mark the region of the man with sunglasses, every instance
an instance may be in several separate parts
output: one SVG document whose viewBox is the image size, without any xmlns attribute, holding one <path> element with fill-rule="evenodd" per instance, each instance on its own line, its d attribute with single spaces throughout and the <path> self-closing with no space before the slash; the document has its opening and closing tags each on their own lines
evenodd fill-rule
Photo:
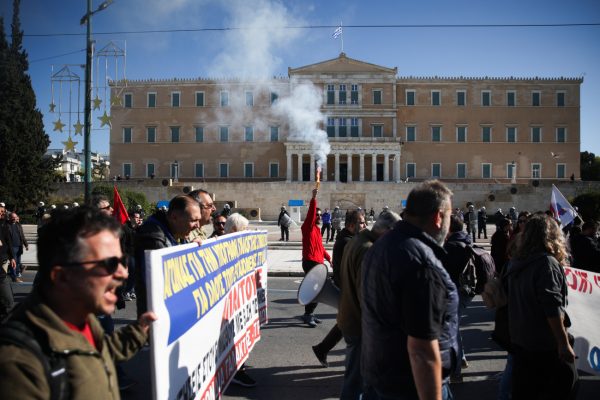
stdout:
<svg viewBox="0 0 600 400">
<path fill-rule="evenodd" d="M 209 238 L 212 238 L 221 236 L 225 234 L 225 226 L 227 219 L 227 217 L 221 214 L 216 214 L 213 218 L 213 232 Z"/>
<path fill-rule="evenodd" d="M 147 309 L 147 297 L 145 276 L 146 272 L 145 255 L 145 250 L 154 250 L 178 245 L 189 242 L 188 237 L 193 230 L 200 228 L 205 216 L 197 200 L 188 195 L 178 195 L 171 200 L 167 211 L 158 211 L 148 218 L 144 224 L 137 231 L 134 241 L 136 264 L 136 280 L 137 310 L 138 316 L 144 313 Z M 207 219 L 210 223 L 210 213 Z"/>
<path fill-rule="evenodd" d="M 37 245 L 38 271 L 33 291 L 11 314 L 3 329 L 7 327 L 29 333 L 28 337 L 39 345 L 39 353 L 34 352 L 31 345 L 23 346 L 4 342 L 0 346 L 0 384 L 4 399 L 57 398 L 116 399 L 120 398 L 114 362 L 127 360 L 135 355 L 147 341 L 149 325 L 157 318 L 153 312 L 147 312 L 140 316 L 137 322 L 120 329 L 111 335 L 105 334 L 95 315 L 113 313 L 117 299 L 116 290 L 128 276 L 126 259 L 123 255 L 119 241 L 121 229 L 117 221 L 93 208 L 85 206 L 67 210 L 57 210 L 49 221 L 40 229 Z M 46 361 L 55 366 L 57 361 L 62 363 L 63 368 L 49 372 L 44 365 Z M 59 386 L 55 384 L 59 379 L 63 384 Z"/>
</svg>

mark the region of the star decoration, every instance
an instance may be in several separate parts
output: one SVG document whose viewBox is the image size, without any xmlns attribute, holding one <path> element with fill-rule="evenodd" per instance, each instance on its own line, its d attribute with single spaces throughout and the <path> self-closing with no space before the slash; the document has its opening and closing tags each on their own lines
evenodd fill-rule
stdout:
<svg viewBox="0 0 600 400">
<path fill-rule="evenodd" d="M 120 96 L 113 96 L 111 99 L 111 106 L 122 106 L 122 100 Z"/>
<path fill-rule="evenodd" d="M 79 143 L 78 142 L 74 142 L 71 137 L 72 136 L 69 136 L 67 141 L 65 142 L 61 142 L 64 144 L 66 152 L 67 151 L 75 151 L 75 145 Z"/>
<path fill-rule="evenodd" d="M 55 112 L 56 103 L 55 105 L 52 101 L 49 105 L 49 112 L 51 112 L 51 113 Z"/>
<path fill-rule="evenodd" d="M 108 115 L 107 116 L 106 110 L 105 110 L 102 116 L 97 118 L 101 121 L 101 126 L 99 127 L 105 127 L 103 126 L 107 125 L 112 128 L 112 124 L 111 121 L 112 117 Z"/>
<path fill-rule="evenodd" d="M 96 94 L 96 97 L 92 100 L 93 104 L 93 109 L 95 110 L 99 109 L 102 102 L 102 101 Z"/>
<path fill-rule="evenodd" d="M 74 132 L 77 136 L 77 134 L 82 135 L 82 130 L 84 126 L 85 125 L 81 124 L 79 120 L 78 120 L 76 124 L 73 125 L 74 129 L 75 127 L 75 132 Z"/>
<path fill-rule="evenodd" d="M 53 122 L 54 123 L 54 127 L 53 131 L 58 131 L 63 132 L 63 127 L 65 127 L 65 124 L 63 124 L 60 118 L 60 116 L 58 120 Z"/>
</svg>

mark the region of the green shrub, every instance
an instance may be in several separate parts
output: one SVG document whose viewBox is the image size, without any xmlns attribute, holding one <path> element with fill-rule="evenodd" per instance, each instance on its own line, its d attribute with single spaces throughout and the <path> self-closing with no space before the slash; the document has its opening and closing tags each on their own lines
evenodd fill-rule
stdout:
<svg viewBox="0 0 600 400">
<path fill-rule="evenodd" d="M 600 220 L 600 192 L 590 192 L 579 195 L 573 200 L 572 205 L 578 207 L 578 211 L 584 221 L 593 220 Z"/>
</svg>

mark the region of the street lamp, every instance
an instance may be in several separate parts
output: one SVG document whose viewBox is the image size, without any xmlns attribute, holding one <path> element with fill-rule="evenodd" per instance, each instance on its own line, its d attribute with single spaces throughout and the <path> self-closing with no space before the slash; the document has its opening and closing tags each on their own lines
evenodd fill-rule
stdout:
<svg viewBox="0 0 600 400">
<path fill-rule="evenodd" d="M 84 195 L 85 203 L 89 204 L 91 200 L 91 184 L 92 178 L 90 138 L 91 134 L 91 97 L 92 93 L 91 86 L 91 74 L 93 51 L 93 43 L 91 37 L 91 18 L 94 14 L 107 8 L 114 0 L 107 0 L 100 4 L 96 10 L 92 12 L 92 0 L 87 0 L 87 13 L 81 18 L 80 25 L 86 24 L 87 31 L 86 34 L 86 53 L 85 76 L 85 99 L 84 122 L 84 163 L 85 167 L 84 184 Z"/>
</svg>

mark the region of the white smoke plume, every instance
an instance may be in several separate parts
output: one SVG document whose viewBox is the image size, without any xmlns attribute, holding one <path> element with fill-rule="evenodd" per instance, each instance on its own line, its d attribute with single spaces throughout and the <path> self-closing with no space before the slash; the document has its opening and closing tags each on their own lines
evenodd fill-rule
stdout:
<svg viewBox="0 0 600 400">
<path fill-rule="evenodd" d="M 277 101 L 273 108 L 276 115 L 287 117 L 289 122 L 290 131 L 289 140 L 303 141 L 311 143 L 313 152 L 318 166 L 320 167 L 325 160 L 331 149 L 328 140 L 326 132 L 318 127 L 324 122 L 324 116 L 320 110 L 322 99 L 322 91 L 309 82 L 305 83 L 292 81 L 292 90 L 288 97 L 283 98 Z"/>
</svg>

